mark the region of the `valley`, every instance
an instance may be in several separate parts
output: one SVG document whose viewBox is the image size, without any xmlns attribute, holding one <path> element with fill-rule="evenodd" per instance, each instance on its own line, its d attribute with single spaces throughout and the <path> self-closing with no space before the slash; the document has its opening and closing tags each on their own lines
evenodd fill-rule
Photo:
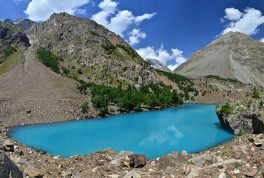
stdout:
<svg viewBox="0 0 264 178">
<path fill-rule="evenodd" d="M 11 22 L 0 22 L 0 150 L 0 159 L 4 160 L 0 167 L 8 166 L 4 169 L 21 177 L 22 171 L 29 177 L 156 177 L 210 177 L 215 176 L 262 177 L 264 172 L 263 131 L 263 68 L 262 64 L 263 44 L 259 42 L 254 41 L 244 34 L 231 32 L 219 38 L 202 50 L 196 53 L 185 63 L 180 66 L 174 71 L 170 71 L 156 61 L 142 59 L 128 43 L 119 36 L 93 21 L 85 18 L 76 17 L 65 13 L 53 14 L 46 22 L 36 23 L 26 19 L 15 23 Z M 88 120 L 100 123 L 110 119 L 104 117 L 118 117 L 125 113 L 131 116 L 136 112 L 142 115 L 150 113 L 160 113 L 170 108 L 176 111 L 181 109 L 183 103 L 200 104 L 212 104 L 223 105 L 218 108 L 216 117 L 215 112 L 206 118 L 215 117 L 214 127 L 220 130 L 226 128 L 236 138 L 220 145 L 214 144 L 215 148 L 207 147 L 206 151 L 188 153 L 182 150 L 146 160 L 144 156 L 138 153 L 124 152 L 120 150 L 105 149 L 81 156 L 76 155 L 69 158 L 65 158 L 47 153 L 41 149 L 35 150 L 10 138 L 9 129 L 18 126 L 51 123 L 59 124 L 63 121 L 82 120 Z M 137 132 L 151 127 L 146 126 L 129 132 L 129 128 L 120 132 L 118 136 L 124 132 L 133 138 Z M 112 131 L 112 126 L 103 129 L 106 133 Z M 9 159 L 17 165 L 8 167 Z M 133 144 L 138 144 L 138 140 Z"/>
</svg>

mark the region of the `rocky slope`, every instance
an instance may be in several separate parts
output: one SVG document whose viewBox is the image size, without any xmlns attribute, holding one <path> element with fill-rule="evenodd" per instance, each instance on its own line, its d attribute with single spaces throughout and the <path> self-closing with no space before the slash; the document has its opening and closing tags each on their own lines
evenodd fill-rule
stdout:
<svg viewBox="0 0 264 178">
<path fill-rule="evenodd" d="M 264 86 L 264 43 L 257 41 L 252 40 L 249 36 L 238 32 L 229 32 L 218 39 L 214 41 L 205 48 L 199 51 L 192 55 L 190 59 L 185 63 L 178 67 L 175 72 L 186 76 L 195 77 L 205 76 L 212 75 L 218 76 L 226 78 L 236 79 L 244 83 L 249 83 Z"/>
<path fill-rule="evenodd" d="M 154 70 L 120 37 L 93 21 L 88 19 L 75 17 L 65 13 L 53 14 L 48 21 L 33 26 L 28 33 L 35 49 L 43 48 L 51 51 L 63 59 L 62 66 L 70 70 L 70 75 L 74 78 L 79 78 L 85 81 L 94 83 L 114 86 L 123 85 L 133 85 L 137 87 L 153 82 L 156 83 L 158 80 Z"/>
<path fill-rule="evenodd" d="M 29 40 L 25 33 L 24 33 L 18 28 L 14 25 L 9 23 L 1 22 L 0 23 L 0 63 L 1 63 L 11 54 L 16 51 L 16 48 L 21 47 L 29 47 Z"/>
</svg>

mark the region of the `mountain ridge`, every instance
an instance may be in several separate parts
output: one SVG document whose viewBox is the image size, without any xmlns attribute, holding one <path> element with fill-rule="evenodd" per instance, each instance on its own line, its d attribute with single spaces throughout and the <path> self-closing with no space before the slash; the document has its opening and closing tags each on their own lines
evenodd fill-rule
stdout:
<svg viewBox="0 0 264 178">
<path fill-rule="evenodd" d="M 264 43 L 252 40 L 250 37 L 242 33 L 236 32 L 230 32 L 226 34 L 215 40 L 206 47 L 198 52 L 194 53 L 188 61 L 177 68 L 174 72 L 187 76 L 196 78 L 202 76 L 214 75 L 219 76 L 225 78 L 229 78 L 236 79 L 244 83 L 248 83 L 253 84 L 264 86 L 264 70 L 263 72 L 264 64 L 264 58 L 262 54 L 264 54 Z"/>
</svg>

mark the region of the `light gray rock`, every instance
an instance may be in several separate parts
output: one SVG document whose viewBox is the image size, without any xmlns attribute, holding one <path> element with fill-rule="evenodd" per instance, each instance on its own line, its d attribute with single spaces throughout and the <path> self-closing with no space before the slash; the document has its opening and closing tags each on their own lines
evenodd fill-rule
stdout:
<svg viewBox="0 0 264 178">
<path fill-rule="evenodd" d="M 132 170 L 126 174 L 123 178 L 140 178 L 141 176 L 134 170 Z"/>
<path fill-rule="evenodd" d="M 197 166 L 202 166 L 205 162 L 205 161 L 209 159 L 209 155 L 206 154 L 196 157 L 190 159 L 189 161 Z"/>
<path fill-rule="evenodd" d="M 120 166 L 125 161 L 128 156 L 133 155 L 133 152 L 123 151 L 122 151 L 117 155 L 116 155 L 112 161 L 109 163 L 117 166 Z"/>
</svg>

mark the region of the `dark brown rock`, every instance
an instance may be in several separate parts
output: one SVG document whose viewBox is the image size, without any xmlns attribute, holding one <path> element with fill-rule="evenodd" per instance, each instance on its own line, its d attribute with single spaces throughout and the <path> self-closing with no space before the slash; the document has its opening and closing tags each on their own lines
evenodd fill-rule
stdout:
<svg viewBox="0 0 264 178">
<path fill-rule="evenodd" d="M 145 155 L 137 155 L 136 154 L 128 156 L 129 160 L 129 164 L 131 167 L 138 168 L 144 167 L 146 164 L 146 159 Z"/>
</svg>

